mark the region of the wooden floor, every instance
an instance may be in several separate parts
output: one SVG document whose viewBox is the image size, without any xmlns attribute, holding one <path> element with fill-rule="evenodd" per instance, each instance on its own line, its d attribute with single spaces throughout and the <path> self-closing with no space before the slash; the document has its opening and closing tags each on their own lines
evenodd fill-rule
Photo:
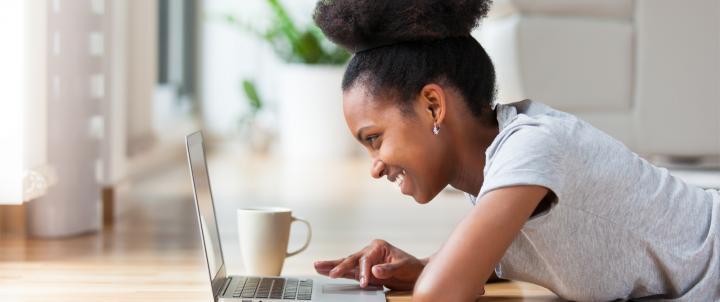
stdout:
<svg viewBox="0 0 720 302">
<path fill-rule="evenodd" d="M 201 251 L 190 191 L 189 177 L 183 163 L 118 190 L 118 214 L 115 226 L 100 232 L 62 239 L 30 239 L 7 237 L 0 238 L 0 301 L 211 301 L 209 285 Z M 313 243 L 304 253 L 287 259 L 283 274 L 313 274 L 312 261 L 342 257 L 361 248 L 373 238 L 383 238 L 419 257 L 427 256 L 436 249 L 470 207 L 469 202 L 460 194 L 451 191 L 443 193 L 432 205 L 418 206 L 407 198 L 399 196 L 395 188 L 383 181 L 370 180 L 366 163 L 286 168 L 271 160 L 242 161 L 221 153 L 210 162 L 210 171 L 216 199 L 228 273 L 242 274 L 233 209 L 245 205 L 277 205 L 293 207 L 297 216 L 308 219 L 313 225 Z M 513 282 L 489 285 L 483 301 L 554 301 L 558 298 L 544 288 L 529 284 Z M 293 229 L 291 248 L 300 244 L 304 237 L 302 228 Z M 410 301 L 410 293 L 389 293 L 388 301 Z"/>
<path fill-rule="evenodd" d="M 155 203 L 145 203 L 127 212 L 113 229 L 71 238 L 46 240 L 38 239 L 4 238 L 0 240 L 0 301 L 210 301 L 207 278 L 198 244 L 192 239 L 196 234 L 195 225 L 174 223 L 181 217 L 188 217 L 192 212 L 191 204 L 187 202 L 160 201 Z"/>
</svg>

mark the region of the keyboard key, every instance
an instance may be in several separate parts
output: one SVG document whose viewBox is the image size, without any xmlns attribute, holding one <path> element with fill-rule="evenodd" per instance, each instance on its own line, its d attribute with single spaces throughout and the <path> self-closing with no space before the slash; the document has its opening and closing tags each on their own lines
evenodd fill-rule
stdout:
<svg viewBox="0 0 720 302">
<path fill-rule="evenodd" d="M 313 279 L 286 278 L 278 277 L 239 277 L 235 283 L 236 285 L 233 291 L 232 296 L 236 298 L 261 298 L 291 300 L 311 300 L 312 296 Z M 251 300 L 242 299 L 243 302 Z"/>
<path fill-rule="evenodd" d="M 274 280 L 270 293 L 269 298 L 274 299 L 282 299 L 283 295 L 283 290 L 285 286 L 285 280 L 286 279 L 278 278 Z"/>
<path fill-rule="evenodd" d="M 269 296 L 274 283 L 275 282 L 281 279 L 277 278 L 263 278 L 258 289 L 258 292 L 255 297 L 258 298 L 268 298 Z"/>
<path fill-rule="evenodd" d="M 297 293 L 295 292 L 297 291 L 286 291 L 283 296 L 283 299 L 295 299 Z"/>
<path fill-rule="evenodd" d="M 258 286 L 260 282 L 260 278 L 257 278 L 253 277 L 251 278 L 247 278 L 247 280 L 244 285 L 242 290 L 241 291 L 241 297 L 244 298 L 251 298 L 255 297 L 256 291 Z"/>
</svg>

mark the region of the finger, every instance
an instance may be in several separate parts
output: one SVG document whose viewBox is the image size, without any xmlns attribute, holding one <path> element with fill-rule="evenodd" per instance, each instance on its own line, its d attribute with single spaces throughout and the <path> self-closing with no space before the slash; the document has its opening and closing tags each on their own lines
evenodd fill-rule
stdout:
<svg viewBox="0 0 720 302">
<path fill-rule="evenodd" d="M 368 267 L 370 266 L 367 255 L 364 255 L 360 257 L 359 262 L 359 278 L 360 286 L 363 288 L 367 286 L 368 278 L 368 271 L 369 271 Z"/>
<path fill-rule="evenodd" d="M 346 272 L 341 276 L 338 277 L 343 278 L 357 280 L 357 270 L 353 269 L 353 270 Z M 329 276 L 329 270 L 325 270 L 327 271 L 318 271 L 318 273 L 325 276 Z"/>
<path fill-rule="evenodd" d="M 341 259 L 331 260 L 323 260 L 314 262 L 314 266 L 316 270 L 321 269 L 328 269 L 328 270 L 333 268 L 342 262 L 345 258 L 339 258 Z"/>
<path fill-rule="evenodd" d="M 392 277 L 397 269 L 402 266 L 403 262 L 395 262 L 391 263 L 387 263 L 374 265 L 372 268 L 372 273 L 375 278 L 380 279 L 388 279 Z"/>
<path fill-rule="evenodd" d="M 336 278 L 342 276 L 347 272 L 355 268 L 356 268 L 359 254 L 355 254 L 346 258 L 339 264 L 329 272 L 329 277 L 334 278 Z"/>
<path fill-rule="evenodd" d="M 332 269 L 316 269 L 317 272 L 323 275 L 325 275 L 327 276 L 331 270 Z M 356 275 L 358 275 L 357 270 L 358 269 L 351 269 L 350 271 L 346 272 L 346 274 L 355 278 Z"/>
<path fill-rule="evenodd" d="M 370 250 L 369 252 L 361 256 L 359 260 L 359 281 L 362 288 L 366 287 L 370 281 L 371 276 L 372 278 L 371 268 L 373 264 L 379 262 L 380 259 L 378 259 L 379 249 L 375 248 Z"/>
</svg>

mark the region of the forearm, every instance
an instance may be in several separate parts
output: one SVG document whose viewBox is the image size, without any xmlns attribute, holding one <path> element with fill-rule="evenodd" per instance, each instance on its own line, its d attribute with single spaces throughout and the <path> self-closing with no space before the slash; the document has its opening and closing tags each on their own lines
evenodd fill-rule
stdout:
<svg viewBox="0 0 720 302">
<path fill-rule="evenodd" d="M 418 279 L 413 290 L 412 302 L 437 301 L 472 301 L 484 293 L 484 285 L 483 278 L 479 278 L 461 273 L 451 276 L 446 274 L 445 268 L 449 266 L 453 266 L 446 258 L 442 253 L 436 253 L 432 256 L 428 258 L 432 259 L 425 267 Z"/>
<path fill-rule="evenodd" d="M 432 258 L 438 253 L 436 252 L 431 255 L 425 258 L 423 258 L 419 259 L 423 266 L 427 266 L 430 261 L 431 263 Z M 504 281 L 495 274 L 494 270 L 486 283 L 493 283 L 501 281 Z"/>
<path fill-rule="evenodd" d="M 547 189 L 537 186 L 520 186 L 500 189 L 488 193 L 462 221 L 456 228 L 443 246 L 424 268 L 414 287 L 413 301 L 467 301 L 475 298 L 493 272 L 495 266 L 501 259 L 505 251 L 510 245 L 521 229 L 534 208 L 546 193 Z"/>
</svg>

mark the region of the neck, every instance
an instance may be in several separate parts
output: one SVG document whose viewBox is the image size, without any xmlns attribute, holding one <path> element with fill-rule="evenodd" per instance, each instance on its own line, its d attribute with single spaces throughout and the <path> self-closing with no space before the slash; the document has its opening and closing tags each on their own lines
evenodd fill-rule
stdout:
<svg viewBox="0 0 720 302">
<path fill-rule="evenodd" d="M 491 126 L 476 124 L 472 124 L 460 131 L 456 145 L 456 167 L 453 180 L 450 183 L 453 187 L 464 192 L 474 195 L 478 194 L 484 181 L 485 153 L 487 149 L 498 134 L 499 130 L 497 126 Z"/>
</svg>

